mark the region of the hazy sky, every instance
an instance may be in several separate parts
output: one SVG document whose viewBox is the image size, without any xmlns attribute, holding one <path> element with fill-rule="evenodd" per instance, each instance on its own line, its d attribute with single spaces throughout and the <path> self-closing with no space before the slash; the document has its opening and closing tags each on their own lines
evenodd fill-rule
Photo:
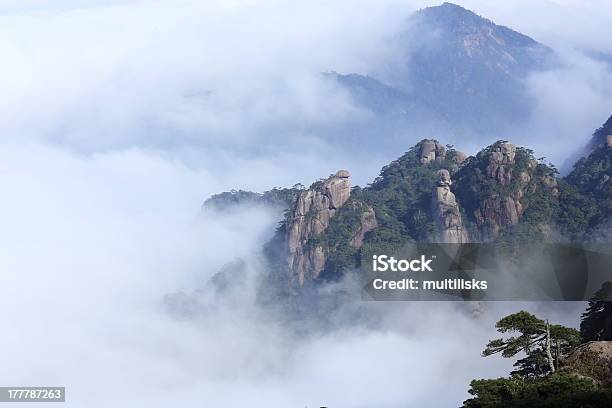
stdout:
<svg viewBox="0 0 612 408">
<path fill-rule="evenodd" d="M 0 73 L 3 97 L 0 101 L 0 141 L 29 140 L 84 152 L 132 148 L 161 149 L 196 167 L 203 167 L 212 151 L 224 170 L 234 160 L 250 160 L 257 154 L 312 156 L 306 169 L 283 169 L 272 183 L 308 182 L 350 163 L 342 151 L 332 150 L 316 129 L 363 121 L 367 113 L 356 108 L 345 93 L 320 78 L 320 71 L 375 73 L 395 50 L 389 48 L 388 38 L 396 33 L 412 10 L 432 3 L 417 1 L 341 1 L 337 2 L 257 1 L 91 1 L 0 1 L 0 50 L 4 58 Z M 592 1 L 566 1 L 544 2 L 519 0 L 511 2 L 469 1 L 464 4 L 485 16 L 518 29 L 555 48 L 564 56 L 566 67 L 532 78 L 530 88 L 539 105 L 528 135 L 518 134 L 512 140 L 529 144 L 540 153 L 561 162 L 609 116 L 610 67 L 577 54 L 576 50 L 610 51 L 610 5 Z M 372 180 L 380 166 L 396 156 L 372 154 L 371 162 L 353 169 L 360 182 Z M 397 147 L 397 156 L 412 145 L 413 139 Z M 481 146 L 457 146 L 472 152 Z M 564 140 L 563 144 L 550 144 L 550 140 Z M 243 182 L 242 187 L 260 188 Z M 272 151 L 260 151 L 272 145 Z"/>
<path fill-rule="evenodd" d="M 371 180 L 390 157 L 374 154 L 370 161 L 356 161 L 319 137 L 315 129 L 360 120 L 363 114 L 342 91 L 320 79 L 320 71 L 374 73 L 390 51 L 384 41 L 396 32 L 410 11 L 431 3 L 416 1 L 154 1 L 0 0 L 0 183 L 3 195 L 0 205 L 0 313 L 5 329 L 0 339 L 3 361 L 1 385 L 67 385 L 69 407 L 143 406 L 263 406 L 398 407 L 457 406 L 465 396 L 470 378 L 504 375 L 511 362 L 478 357 L 496 319 L 520 306 L 511 304 L 492 305 L 479 320 L 451 304 L 384 305 L 380 331 L 354 326 L 298 339 L 254 307 L 251 293 L 193 321 L 176 319 L 165 310 L 162 300 L 165 294 L 196 289 L 227 261 L 239 256 L 250 259 L 278 221 L 270 213 L 250 209 L 231 218 L 213 217 L 196 220 L 200 205 L 208 195 L 233 188 L 262 189 L 311 182 L 343 167 L 351 170 L 360 184 Z M 582 48 L 612 52 L 612 3 L 593 1 L 481 1 L 466 1 L 464 5 L 558 48 L 568 63 L 566 68 L 532 78 L 531 89 L 538 97 L 538 113 L 533 135 L 517 135 L 561 158 L 588 139 L 589 134 L 610 115 L 610 67 L 578 54 Z M 576 324 L 579 305 L 566 310 L 553 305 L 542 313 Z M 261 272 L 252 261 L 250 273 Z M 398 155 L 411 146 L 398 146 Z"/>
</svg>

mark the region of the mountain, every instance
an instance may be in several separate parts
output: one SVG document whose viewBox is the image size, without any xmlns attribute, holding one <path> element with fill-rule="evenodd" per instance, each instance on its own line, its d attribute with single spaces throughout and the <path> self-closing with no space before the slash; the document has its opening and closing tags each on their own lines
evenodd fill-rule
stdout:
<svg viewBox="0 0 612 408">
<path fill-rule="evenodd" d="M 202 211 L 216 211 L 229 212 L 243 206 L 265 206 L 284 209 L 291 205 L 296 200 L 299 193 L 304 188 L 299 183 L 290 188 L 276 188 L 260 193 L 242 190 L 233 190 L 216 194 L 205 200 L 202 206 Z"/>
<path fill-rule="evenodd" d="M 286 211 L 271 241 L 264 246 L 264 257 L 268 264 L 270 285 L 279 285 L 294 293 L 315 284 L 338 280 L 349 270 L 359 269 L 364 259 L 371 259 L 372 254 L 392 253 L 409 242 L 442 242 L 451 243 L 484 242 L 497 243 L 508 248 L 542 242 L 582 243 L 587 242 L 608 242 L 612 236 L 612 137 L 607 137 L 605 142 L 594 149 L 589 156 L 580 160 L 565 178 L 561 178 L 553 165 L 536 158 L 530 149 L 501 140 L 468 157 L 453 147 L 431 139 L 422 140 L 397 159 L 382 168 L 378 177 L 365 187 L 351 186 L 350 173 L 344 169 L 315 182 L 309 187 L 295 186 L 291 189 L 276 189 L 263 194 L 249 193 L 225 193 L 212 197 L 204 207 L 223 204 L 229 208 L 236 206 L 238 197 L 244 197 L 243 204 L 265 201 Z"/>
<path fill-rule="evenodd" d="M 606 143 L 598 146 L 586 157 L 582 158 L 575 164 L 573 169 L 565 178 L 561 187 L 561 211 L 560 216 L 565 227 L 565 234 L 573 239 L 586 241 L 601 240 L 605 237 L 609 238 L 612 232 L 612 138 L 607 138 Z"/>
<path fill-rule="evenodd" d="M 405 154 L 382 169 L 379 176 L 369 186 L 350 188 L 349 172 L 341 171 L 315 183 L 301 193 L 286 215 L 267 251 L 276 279 L 288 279 L 287 284 L 295 288 L 314 283 L 339 279 L 345 271 L 359 267 L 363 259 L 370 259 L 372 254 L 393 252 L 410 242 L 488 242 L 519 239 L 541 240 L 551 236 L 559 194 L 554 168 L 535 159 L 531 151 L 501 140 L 471 157 L 437 141 L 424 139 Z"/>
<path fill-rule="evenodd" d="M 356 269 L 373 254 L 392 253 L 409 242 L 445 242 L 449 243 L 486 242 L 498 243 L 509 248 L 541 242 L 604 242 L 610 239 L 612 214 L 612 142 L 598 148 L 588 157 L 579 162 L 566 178 L 558 178 L 556 167 L 535 158 L 532 151 L 505 141 L 498 141 L 470 157 L 435 140 L 424 139 L 405 154 L 382 169 L 379 176 L 367 187 L 350 187 L 349 173 L 343 170 L 315 183 L 300 193 L 295 203 L 289 207 L 273 241 L 268 244 L 266 251 L 275 281 L 282 280 L 290 287 L 299 288 L 314 283 L 338 280 L 348 270 Z"/>
<path fill-rule="evenodd" d="M 595 149 L 601 146 L 612 143 L 611 137 L 612 135 L 612 116 L 610 116 L 606 122 L 598 129 L 594 133 L 592 137 L 587 146 L 587 153 L 591 152 Z"/>
<path fill-rule="evenodd" d="M 406 21 L 404 30 L 391 40 L 391 48 L 400 50 L 381 77 L 360 75 L 356 73 L 346 75 L 336 74 L 337 82 L 351 93 L 358 103 L 376 113 L 396 113 L 401 112 L 414 121 L 437 123 L 437 127 L 448 126 L 457 132 L 468 134 L 472 132 L 500 132 L 529 117 L 532 105 L 524 83 L 529 74 L 553 67 L 554 54 L 552 50 L 529 37 L 495 23 L 457 5 L 445 3 L 439 6 L 426 8 L 417 12 Z"/>
<path fill-rule="evenodd" d="M 587 157 L 594 151 L 600 147 L 611 143 L 610 138 L 612 135 L 612 116 L 610 116 L 604 124 L 593 133 L 591 138 L 586 145 L 567 158 L 562 166 L 562 172 L 567 173 L 582 159 Z"/>
</svg>

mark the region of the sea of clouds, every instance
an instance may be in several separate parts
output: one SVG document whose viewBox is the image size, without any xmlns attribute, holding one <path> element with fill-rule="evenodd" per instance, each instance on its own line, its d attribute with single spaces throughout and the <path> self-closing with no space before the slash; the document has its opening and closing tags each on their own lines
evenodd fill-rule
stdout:
<svg viewBox="0 0 612 408">
<path fill-rule="evenodd" d="M 170 314 L 163 299 L 167 294 L 199 288 L 230 259 L 254 257 L 278 221 L 277 214 L 263 209 L 246 209 L 231 216 L 198 216 L 201 202 L 211 194 L 235 188 L 258 190 L 311 182 L 343 167 L 351 170 L 357 183 L 367 183 L 393 155 L 372 151 L 368 161 L 358 160 L 320 136 L 319 128 L 359 123 L 366 114 L 353 104 L 348 95 L 322 78 L 321 71 L 375 73 L 391 51 L 384 46 L 411 11 L 428 3 L 399 1 L 372 2 L 222 1 L 0 1 L 0 184 L 0 316 L 4 328 L 0 343 L 3 364 L 0 386 L 67 386 L 67 407 L 143 406 L 390 407 L 457 406 L 466 396 L 469 379 L 505 375 L 511 362 L 478 357 L 498 318 L 524 307 L 561 322 L 576 325 L 581 305 L 490 304 L 479 317 L 454 304 L 368 304 L 377 326 L 354 324 L 300 334 L 258 308 L 251 286 L 241 297 L 191 319 Z M 523 16 L 531 14 L 499 2 L 469 1 L 465 5 L 563 49 L 567 67 L 533 78 L 533 92 L 539 96 L 538 137 L 525 139 L 545 155 L 560 158 L 587 141 L 589 134 L 609 116 L 610 67 L 581 53 L 585 47 L 609 53 L 610 28 L 603 19 L 612 9 L 595 2 L 521 3 L 542 18 L 536 22 Z M 255 263 L 249 265 L 251 275 L 263 273 Z M 398 147 L 399 154 L 414 143 Z"/>
</svg>

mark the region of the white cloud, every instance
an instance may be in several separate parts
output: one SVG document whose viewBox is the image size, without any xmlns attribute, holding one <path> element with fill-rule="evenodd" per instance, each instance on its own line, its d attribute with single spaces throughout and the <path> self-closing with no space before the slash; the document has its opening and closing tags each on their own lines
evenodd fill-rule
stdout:
<svg viewBox="0 0 612 408">
<path fill-rule="evenodd" d="M 471 378 L 503 374 L 510 363 L 480 359 L 477 354 L 490 334 L 493 321 L 516 305 L 506 305 L 477 321 L 452 305 L 371 305 L 372 313 L 382 321 L 377 331 L 357 326 L 300 339 L 247 302 L 195 320 L 177 320 L 163 309 L 164 294 L 195 288 L 235 255 L 249 257 L 266 240 L 276 220 L 267 212 L 247 212 L 230 219 L 195 220 L 200 204 L 207 195 L 235 187 L 256 190 L 309 182 L 347 166 L 362 183 L 372 178 L 384 160 L 374 153 L 366 162 L 342 155 L 317 136 L 316 128 L 352 120 L 359 114 L 347 99 L 317 76 L 321 71 L 367 72 L 387 50 L 382 45 L 412 8 L 422 3 L 398 1 L 379 2 L 191 1 L 64 1 L 0 1 L 0 90 L 0 184 L 3 198 L 0 202 L 0 315 L 5 326 L 0 342 L 5 357 L 0 382 L 5 385 L 67 385 L 69 406 L 246 406 L 286 407 L 291 406 L 440 406 L 440 402 L 458 405 Z M 572 107 L 565 103 L 550 109 L 557 81 L 571 82 L 572 94 L 591 100 L 598 82 L 608 75 L 601 66 L 586 61 L 577 72 L 592 72 L 588 79 L 573 83 L 574 74 L 561 70 L 538 79 L 548 117 L 565 116 Z M 575 132 L 592 125 L 580 123 Z"/>
</svg>

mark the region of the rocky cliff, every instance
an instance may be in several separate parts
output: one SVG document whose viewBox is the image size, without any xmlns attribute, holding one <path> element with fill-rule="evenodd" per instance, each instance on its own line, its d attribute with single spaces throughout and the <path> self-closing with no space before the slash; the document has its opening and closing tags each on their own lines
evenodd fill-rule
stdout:
<svg viewBox="0 0 612 408">
<path fill-rule="evenodd" d="M 589 378 L 599 386 L 612 387 L 612 341 L 593 341 L 584 344 L 574 351 L 567 359 L 563 370 L 583 378 Z"/>
<path fill-rule="evenodd" d="M 381 174 L 370 186 L 350 190 L 347 171 L 341 171 L 325 180 L 320 181 L 301 193 L 287 215 L 275 238 L 277 248 L 286 248 L 274 255 L 277 276 L 288 276 L 288 287 L 301 287 L 309 283 L 336 279 L 343 276 L 344 272 L 358 267 L 362 259 L 369 257 L 371 253 L 392 252 L 411 240 L 430 240 L 440 242 L 467 242 L 468 236 L 462 225 L 459 206 L 450 190 L 450 175 L 455 173 L 466 158 L 464 154 L 433 140 L 425 139 L 410 149 L 406 154 L 382 169 Z"/>
<path fill-rule="evenodd" d="M 530 221 L 538 222 L 537 228 L 543 232 L 547 229 L 552 213 L 552 207 L 558 195 L 557 183 L 555 177 L 555 169 L 534 159 L 532 151 L 504 141 L 499 141 L 480 152 L 474 157 L 457 174 L 459 195 L 458 200 L 467 210 L 467 215 L 475 225 L 474 238 L 481 241 L 495 241 L 504 231 L 508 232 L 520 222 L 531 203 L 535 204 L 534 211 L 545 210 L 546 214 L 539 214 Z"/>
<path fill-rule="evenodd" d="M 449 171 L 444 169 L 438 171 L 438 179 L 437 184 L 433 191 L 432 198 L 432 209 L 434 217 L 440 231 L 438 235 L 439 242 L 448 243 L 462 243 L 469 242 L 469 236 L 463 226 L 462 217 L 455 196 L 450 189 L 452 183 Z"/>
<path fill-rule="evenodd" d="M 307 283 L 338 279 L 347 271 L 357 268 L 373 254 L 394 252 L 410 241 L 459 243 L 495 240 L 503 233 L 512 235 L 529 208 L 534 207 L 529 219 L 542 231 L 551 223 L 552 214 L 538 214 L 543 202 L 554 201 L 558 194 L 553 169 L 535 160 L 531 152 L 507 142 L 498 142 L 469 159 L 462 153 L 435 140 L 425 139 L 414 146 L 405 154 L 385 167 L 371 185 L 351 190 L 347 172 L 341 171 L 300 193 L 277 235 L 278 247 L 286 248 L 284 253 L 277 257 L 278 276 L 286 276 L 290 287 L 301 287 Z"/>
<path fill-rule="evenodd" d="M 364 187 L 351 187 L 348 172 L 343 170 L 304 189 L 289 191 L 296 196 L 287 208 L 283 221 L 264 251 L 270 267 L 270 279 L 291 292 L 310 284 L 340 279 L 348 271 L 354 271 L 374 254 L 392 254 L 410 242 L 499 242 L 510 248 L 542 241 L 585 242 L 608 240 L 612 210 L 612 141 L 607 138 L 606 143 L 581 160 L 567 178 L 558 178 L 555 167 L 535 158 L 532 151 L 505 141 L 499 141 L 469 157 L 435 140 L 424 139 L 396 160 L 383 167 L 372 183 Z"/>
<path fill-rule="evenodd" d="M 316 279 L 325 266 L 325 252 L 322 245 L 314 243 L 315 238 L 326 231 L 337 210 L 343 206 L 350 196 L 350 173 L 345 170 L 340 170 L 334 175 L 323 181 L 316 183 L 309 189 L 300 193 L 294 207 L 289 214 L 286 227 L 287 265 L 289 269 L 290 281 L 295 284 L 302 286 L 306 280 Z"/>
</svg>

